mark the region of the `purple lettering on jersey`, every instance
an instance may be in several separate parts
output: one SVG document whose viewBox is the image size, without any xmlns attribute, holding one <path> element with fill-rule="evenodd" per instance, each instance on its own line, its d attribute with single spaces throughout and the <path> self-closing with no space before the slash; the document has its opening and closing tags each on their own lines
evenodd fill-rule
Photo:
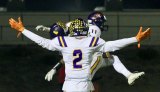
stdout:
<svg viewBox="0 0 160 92">
<path fill-rule="evenodd" d="M 82 68 L 82 65 L 80 64 L 76 64 L 82 60 L 82 51 L 80 50 L 74 50 L 73 55 L 73 56 L 77 56 L 76 57 L 73 61 L 73 67 L 77 69 L 78 68 Z"/>
</svg>

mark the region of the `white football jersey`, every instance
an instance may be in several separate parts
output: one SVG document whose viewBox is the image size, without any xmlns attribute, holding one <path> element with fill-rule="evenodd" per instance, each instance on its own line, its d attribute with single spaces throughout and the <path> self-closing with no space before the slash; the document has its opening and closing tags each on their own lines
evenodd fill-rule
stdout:
<svg viewBox="0 0 160 92">
<path fill-rule="evenodd" d="M 65 80 L 78 80 L 76 79 L 83 81 L 91 80 L 90 77 L 90 66 L 92 59 L 93 54 L 94 52 L 99 50 L 99 48 L 101 48 L 105 42 L 105 41 L 99 38 L 93 37 L 85 37 L 81 39 L 73 37 L 65 37 L 59 36 L 53 40 L 53 44 L 57 44 L 53 47 L 57 47 L 55 48 L 62 53 L 64 62 L 65 62 L 65 71 L 66 75 Z"/>
<path fill-rule="evenodd" d="M 90 25 L 89 27 L 88 34 L 89 38 L 90 36 L 93 37 L 100 37 L 101 35 L 101 31 L 99 27 L 95 25 Z"/>
<path fill-rule="evenodd" d="M 66 80 L 75 79 L 73 80 L 79 79 L 86 80 L 90 80 L 90 64 L 92 60 L 92 55 L 93 57 L 94 52 L 99 52 L 97 51 L 104 52 L 112 52 L 116 50 L 118 50 L 132 43 L 138 42 L 136 41 L 138 40 L 134 37 L 123 39 L 112 41 L 105 42 L 103 39 L 96 37 L 84 37 L 80 39 L 81 38 L 71 37 L 66 37 L 60 36 L 53 39 L 52 40 L 41 37 L 25 29 L 22 33 L 33 41 L 34 41 L 43 47 L 48 49 L 54 51 L 56 50 L 61 52 L 62 53 L 65 64 L 65 66 Z"/>
<path fill-rule="evenodd" d="M 44 38 L 33 33 L 25 29 L 24 30 L 22 33 L 27 37 L 41 46 L 48 49 L 49 50 L 55 51 L 56 50 L 61 52 L 62 53 L 65 65 L 65 72 L 66 74 L 65 81 L 73 81 L 84 82 L 82 81 L 90 82 L 91 80 L 91 75 L 90 70 L 91 66 L 90 66 L 92 59 L 93 53 L 96 52 L 100 51 L 101 52 L 109 52 L 121 49 L 121 48 L 133 43 L 137 42 L 136 38 L 135 37 L 124 39 L 113 41 L 106 42 L 102 39 L 97 37 L 82 37 L 84 38 L 78 37 L 80 38 L 72 37 L 67 37 L 59 36 L 51 40 L 49 39 Z M 92 89 L 87 89 L 88 87 L 87 87 L 84 90 L 90 90 Z M 86 84 L 86 86 L 87 86 L 91 85 L 90 84 Z M 81 90 L 83 90 L 83 89 L 81 87 Z"/>
</svg>

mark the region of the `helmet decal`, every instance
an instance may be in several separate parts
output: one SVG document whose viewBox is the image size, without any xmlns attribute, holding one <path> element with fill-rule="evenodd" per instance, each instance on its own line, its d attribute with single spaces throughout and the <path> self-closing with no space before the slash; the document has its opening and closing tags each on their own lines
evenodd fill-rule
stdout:
<svg viewBox="0 0 160 92">
<path fill-rule="evenodd" d="M 88 26 L 84 20 L 80 18 L 78 18 L 73 21 L 71 23 L 68 29 L 70 33 L 70 36 L 86 36 L 88 32 Z"/>
<path fill-rule="evenodd" d="M 53 24 L 50 28 L 50 32 L 49 32 L 51 39 L 52 39 L 58 36 L 65 36 L 66 35 L 64 29 L 65 31 L 65 25 L 61 22 L 57 22 Z"/>
</svg>

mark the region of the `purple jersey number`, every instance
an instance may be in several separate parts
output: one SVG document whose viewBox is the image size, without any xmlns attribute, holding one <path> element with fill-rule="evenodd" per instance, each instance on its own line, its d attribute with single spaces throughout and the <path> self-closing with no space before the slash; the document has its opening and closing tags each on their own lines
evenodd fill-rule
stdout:
<svg viewBox="0 0 160 92">
<path fill-rule="evenodd" d="M 73 67 L 77 69 L 78 68 L 82 68 L 82 65 L 78 64 L 76 64 L 82 60 L 82 51 L 80 50 L 74 50 L 73 52 L 73 56 L 77 56 L 76 57 L 73 61 Z"/>
</svg>

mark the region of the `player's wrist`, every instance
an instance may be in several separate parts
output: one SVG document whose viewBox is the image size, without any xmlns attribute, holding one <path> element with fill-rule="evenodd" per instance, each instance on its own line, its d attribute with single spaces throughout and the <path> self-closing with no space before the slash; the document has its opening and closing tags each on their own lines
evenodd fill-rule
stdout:
<svg viewBox="0 0 160 92">
<path fill-rule="evenodd" d="M 61 68 L 62 64 L 63 63 L 59 62 L 52 68 L 55 69 L 57 71 Z"/>
<path fill-rule="evenodd" d="M 57 71 L 57 69 L 53 67 L 52 70 L 53 71 Z"/>
<path fill-rule="evenodd" d="M 25 28 L 23 27 L 22 27 L 18 30 L 21 32 L 23 32 Z"/>
<path fill-rule="evenodd" d="M 137 36 L 135 36 L 135 37 L 138 43 L 139 41 L 140 43 L 140 38 Z"/>
</svg>

